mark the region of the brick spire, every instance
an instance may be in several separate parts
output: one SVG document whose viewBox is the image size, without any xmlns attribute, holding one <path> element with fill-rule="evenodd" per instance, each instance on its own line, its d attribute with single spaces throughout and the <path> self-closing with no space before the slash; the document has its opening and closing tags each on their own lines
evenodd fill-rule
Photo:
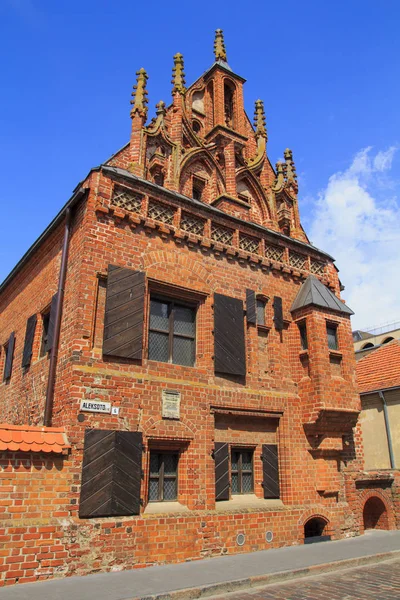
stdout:
<svg viewBox="0 0 400 600">
<path fill-rule="evenodd" d="M 266 121 L 264 109 L 264 105 L 262 100 L 259 99 L 255 101 L 254 125 L 256 132 L 256 137 L 267 137 L 266 125 Z"/>
<path fill-rule="evenodd" d="M 172 93 L 178 92 L 182 94 L 186 91 L 185 84 L 185 79 L 184 66 L 183 55 L 179 53 L 176 53 L 173 58 L 174 60 L 173 77 L 171 82 L 173 85 Z"/>
<path fill-rule="evenodd" d="M 143 67 L 136 72 L 137 78 L 137 83 L 133 87 L 134 91 L 132 93 L 133 99 L 131 100 L 132 108 L 130 114 L 132 118 L 137 114 L 144 118 L 148 117 L 147 116 L 147 102 L 148 104 L 146 85 L 148 79 L 148 75 Z"/>
<path fill-rule="evenodd" d="M 227 62 L 227 57 L 224 40 L 223 33 L 222 29 L 217 29 L 215 33 L 214 48 L 214 52 L 216 60 L 217 61 L 221 60 L 225 62 Z"/>
</svg>

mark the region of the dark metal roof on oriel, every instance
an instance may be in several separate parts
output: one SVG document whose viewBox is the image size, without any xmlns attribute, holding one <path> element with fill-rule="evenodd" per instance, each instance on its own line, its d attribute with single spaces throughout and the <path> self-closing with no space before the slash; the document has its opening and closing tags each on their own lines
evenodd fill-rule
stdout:
<svg viewBox="0 0 400 600">
<path fill-rule="evenodd" d="M 292 311 L 311 305 L 321 307 L 326 309 L 351 315 L 355 313 L 350 308 L 335 296 L 335 294 L 324 285 L 314 276 L 310 275 L 303 284 L 296 297 L 291 308 Z"/>
</svg>

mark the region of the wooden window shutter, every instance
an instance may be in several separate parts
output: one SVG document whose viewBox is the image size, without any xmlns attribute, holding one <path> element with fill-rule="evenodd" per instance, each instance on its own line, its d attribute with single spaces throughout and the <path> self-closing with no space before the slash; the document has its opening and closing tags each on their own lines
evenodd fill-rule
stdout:
<svg viewBox="0 0 400 600">
<path fill-rule="evenodd" d="M 246 289 L 246 312 L 247 322 L 253 324 L 257 324 L 256 305 L 256 296 L 255 292 L 249 289 Z"/>
<path fill-rule="evenodd" d="M 4 372 L 4 380 L 11 378 L 14 349 L 15 341 L 15 332 L 11 332 L 8 342 L 7 349 L 5 365 Z"/>
<path fill-rule="evenodd" d="M 45 347 L 45 354 L 52 349 L 53 345 L 55 327 L 56 315 L 57 304 L 58 292 L 53 295 L 51 303 L 50 313 L 49 320 L 47 337 Z"/>
<path fill-rule="evenodd" d="M 282 330 L 284 325 L 283 320 L 282 298 L 280 297 L 276 297 L 275 295 L 273 303 L 274 313 L 274 318 L 275 326 L 277 330 Z"/>
<path fill-rule="evenodd" d="M 229 473 L 229 447 L 227 443 L 216 442 L 214 448 L 215 472 L 215 500 L 229 500 L 229 490 L 230 486 Z"/>
<path fill-rule="evenodd" d="M 142 432 L 99 430 L 86 430 L 85 434 L 79 514 L 80 517 L 128 516 L 140 513 L 140 498 L 142 463 Z"/>
<path fill-rule="evenodd" d="M 103 341 L 103 355 L 126 358 L 137 359 L 142 359 L 144 312 L 145 273 L 112 265 L 108 265 L 108 272 Z"/>
<path fill-rule="evenodd" d="M 26 367 L 30 365 L 31 361 L 32 353 L 32 349 L 35 332 L 37 321 L 37 315 L 35 314 L 28 318 L 26 328 L 22 361 L 22 367 Z"/>
<path fill-rule="evenodd" d="M 277 445 L 273 444 L 266 444 L 262 446 L 263 476 L 263 482 L 264 498 L 280 498 L 279 480 L 278 457 L 278 452 Z"/>
<path fill-rule="evenodd" d="M 215 372 L 244 376 L 246 373 L 246 363 L 243 312 L 243 301 L 216 293 L 214 295 L 214 344 L 215 348 L 214 352 L 215 356 L 214 368 Z"/>
</svg>

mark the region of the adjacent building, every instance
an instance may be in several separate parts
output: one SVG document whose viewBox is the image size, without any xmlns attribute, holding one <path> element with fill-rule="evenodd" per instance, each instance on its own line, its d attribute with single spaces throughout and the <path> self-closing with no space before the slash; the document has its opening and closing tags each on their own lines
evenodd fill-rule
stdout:
<svg viewBox="0 0 400 600">
<path fill-rule="evenodd" d="M 272 167 L 267 154 L 267 130 L 263 101 L 256 100 L 253 125 L 243 108 L 244 79 L 229 67 L 222 32 L 215 32 L 215 61 L 202 76 L 186 88 L 182 54 L 174 56 L 171 104 L 157 103 L 155 117 L 147 123 L 147 73 L 140 68 L 133 91 L 130 141 L 101 166 L 92 169 L 60 212 L 0 286 L 1 385 L 0 392 L 1 538 L 10 555 L 1 557 L 2 584 L 66 575 L 128 568 L 356 535 L 364 531 L 366 501 L 375 496 L 383 502 L 386 519 L 376 526 L 395 527 L 393 487 L 364 472 L 362 433 L 357 423 L 360 407 L 350 320 L 352 312 L 340 298 L 340 285 L 332 256 L 311 245 L 300 223 L 297 178 L 292 152 L 286 148 L 283 161 Z"/>
</svg>

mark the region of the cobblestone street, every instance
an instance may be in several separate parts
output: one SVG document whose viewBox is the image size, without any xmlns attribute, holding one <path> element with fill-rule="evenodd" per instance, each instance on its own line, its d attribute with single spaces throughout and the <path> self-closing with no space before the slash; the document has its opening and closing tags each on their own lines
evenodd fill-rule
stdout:
<svg viewBox="0 0 400 600">
<path fill-rule="evenodd" d="M 318 576 L 299 579 L 286 583 L 270 585 L 262 588 L 254 588 L 248 591 L 214 596 L 208 600 L 379 600 L 391 600 L 400 599 L 400 560 L 382 562 L 374 566 L 369 565 L 341 571 L 334 573 L 328 573 Z"/>
</svg>

